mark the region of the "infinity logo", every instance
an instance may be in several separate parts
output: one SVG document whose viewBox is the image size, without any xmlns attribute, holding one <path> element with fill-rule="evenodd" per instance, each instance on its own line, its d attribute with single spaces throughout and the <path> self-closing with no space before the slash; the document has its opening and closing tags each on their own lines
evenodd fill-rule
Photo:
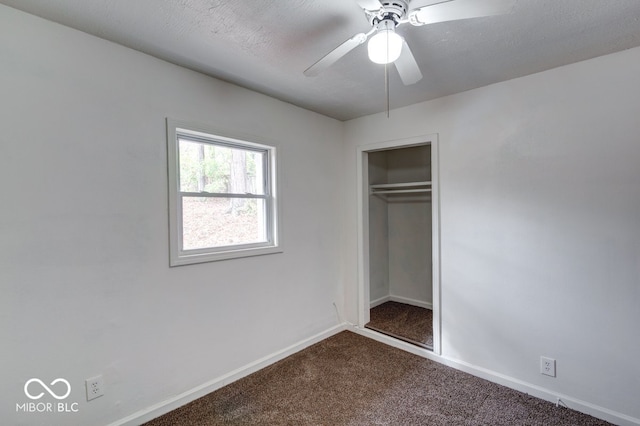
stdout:
<svg viewBox="0 0 640 426">
<path fill-rule="evenodd" d="M 60 382 L 64 383 L 67 387 L 67 391 L 64 395 L 60 396 L 55 393 L 43 382 L 37 378 L 32 378 L 25 383 L 24 388 L 25 395 L 29 398 L 34 400 L 39 399 L 44 395 L 44 392 L 34 396 L 30 394 L 28 390 L 28 386 L 33 382 L 37 382 L 53 397 L 59 400 L 64 399 L 69 396 L 71 391 L 71 387 L 68 381 L 62 378 L 58 378 L 49 384 L 52 386 Z"/>
</svg>

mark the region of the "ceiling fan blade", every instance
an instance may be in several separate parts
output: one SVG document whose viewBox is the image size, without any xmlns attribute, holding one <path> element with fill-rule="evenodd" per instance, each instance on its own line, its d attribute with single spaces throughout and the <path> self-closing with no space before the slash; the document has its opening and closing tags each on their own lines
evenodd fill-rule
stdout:
<svg viewBox="0 0 640 426">
<path fill-rule="evenodd" d="M 454 0 L 410 0 L 410 9 L 413 10 L 421 9 L 421 8 L 434 5 L 436 4 L 449 2 L 452 1 L 456 1 Z"/>
<path fill-rule="evenodd" d="M 380 10 L 382 6 L 379 0 L 356 0 L 356 1 L 362 9 L 366 10 L 367 11 L 375 11 Z"/>
<path fill-rule="evenodd" d="M 423 7 L 413 10 L 409 14 L 408 19 L 411 24 L 417 26 L 441 22 L 489 16 L 505 14 L 510 12 L 516 0 L 454 0 Z"/>
<path fill-rule="evenodd" d="M 363 33 L 359 33 L 346 41 L 330 52 L 304 71 L 304 75 L 309 77 L 317 75 L 332 65 L 345 55 L 358 46 L 366 41 L 368 34 Z"/>
<path fill-rule="evenodd" d="M 411 85 L 421 80 L 423 76 L 415 59 L 407 43 L 403 39 L 403 45 L 400 57 L 394 62 L 397 70 L 405 86 Z"/>
</svg>

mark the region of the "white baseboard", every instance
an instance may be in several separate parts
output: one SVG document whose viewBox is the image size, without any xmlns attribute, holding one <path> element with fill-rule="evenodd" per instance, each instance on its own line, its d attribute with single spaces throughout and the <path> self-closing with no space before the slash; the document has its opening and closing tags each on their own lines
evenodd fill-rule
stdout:
<svg viewBox="0 0 640 426">
<path fill-rule="evenodd" d="M 440 362 L 439 357 L 430 350 L 423 348 L 396 338 L 387 335 L 367 328 L 361 328 L 349 323 L 349 330 L 353 332 L 383 343 L 406 351 L 437 362 Z"/>
<path fill-rule="evenodd" d="M 286 348 L 271 354 L 222 376 L 207 382 L 188 391 L 130 415 L 109 425 L 110 426 L 130 426 L 139 425 L 158 417 L 240 379 L 268 366 L 344 330 L 350 329 L 350 325 L 346 323 L 342 323 L 292 345 Z"/>
<path fill-rule="evenodd" d="M 360 328 L 352 324 L 343 323 L 331 328 L 233 371 L 174 397 L 135 413 L 111 424 L 110 426 L 133 426 L 149 421 L 244 377 L 344 330 L 348 330 L 448 366 L 468 373 L 481 378 L 525 393 L 553 403 L 561 401 L 562 405 L 575 410 L 612 423 L 623 426 L 640 426 L 640 419 L 625 415 L 566 395 L 558 394 L 552 391 L 499 373 L 458 360 L 438 355 L 429 350 L 422 348 L 368 329 Z"/>
<path fill-rule="evenodd" d="M 382 304 L 389 301 L 393 301 L 396 302 L 424 308 L 433 310 L 432 303 L 427 302 L 395 295 L 388 295 L 370 302 L 370 308 L 373 308 Z"/>
<path fill-rule="evenodd" d="M 428 350 L 365 328 L 360 328 L 350 323 L 350 330 L 356 333 L 389 345 L 448 366 L 475 376 L 536 397 L 584 413 L 620 426 L 640 426 L 640 419 L 636 418 L 584 401 L 563 394 L 559 394 L 550 390 L 506 375 L 445 356 L 438 355 Z"/>
<path fill-rule="evenodd" d="M 432 303 L 427 302 L 418 300 L 394 295 L 390 295 L 390 301 L 393 301 L 410 305 L 424 308 L 432 310 Z"/>
<path fill-rule="evenodd" d="M 389 295 L 383 297 L 370 302 L 370 308 L 373 308 L 387 302 L 391 300 Z"/>
<path fill-rule="evenodd" d="M 441 357 L 442 363 L 457 369 L 492 382 L 514 389 L 533 396 L 592 416 L 620 426 L 636 426 L 640 425 L 640 419 L 629 416 L 582 400 L 566 395 L 557 393 L 551 390 L 499 373 L 458 360 L 446 357 Z"/>
</svg>

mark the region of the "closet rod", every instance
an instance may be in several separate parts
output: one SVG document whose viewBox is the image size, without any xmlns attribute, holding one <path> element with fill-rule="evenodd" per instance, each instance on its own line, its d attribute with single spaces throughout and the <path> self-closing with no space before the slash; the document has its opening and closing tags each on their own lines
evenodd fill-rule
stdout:
<svg viewBox="0 0 640 426">
<path fill-rule="evenodd" d="M 407 187 L 415 187 L 430 186 L 432 182 L 428 181 L 421 181 L 419 182 L 408 182 L 404 183 L 386 184 L 376 184 L 370 185 L 370 189 L 387 189 Z"/>
<path fill-rule="evenodd" d="M 374 195 L 380 194 L 381 195 L 391 194 L 412 193 L 418 193 L 431 192 L 431 189 L 427 188 L 423 189 L 416 189 L 394 190 L 371 190 L 371 194 Z"/>
</svg>

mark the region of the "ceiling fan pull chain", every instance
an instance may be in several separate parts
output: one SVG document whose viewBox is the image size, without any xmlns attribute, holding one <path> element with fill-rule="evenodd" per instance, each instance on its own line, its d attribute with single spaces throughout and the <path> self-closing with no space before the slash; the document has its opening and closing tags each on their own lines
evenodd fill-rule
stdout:
<svg viewBox="0 0 640 426">
<path fill-rule="evenodd" d="M 390 93 L 388 69 L 388 64 L 384 64 L 385 74 L 385 88 L 387 112 L 387 118 L 391 117 L 390 116 Z"/>
</svg>

